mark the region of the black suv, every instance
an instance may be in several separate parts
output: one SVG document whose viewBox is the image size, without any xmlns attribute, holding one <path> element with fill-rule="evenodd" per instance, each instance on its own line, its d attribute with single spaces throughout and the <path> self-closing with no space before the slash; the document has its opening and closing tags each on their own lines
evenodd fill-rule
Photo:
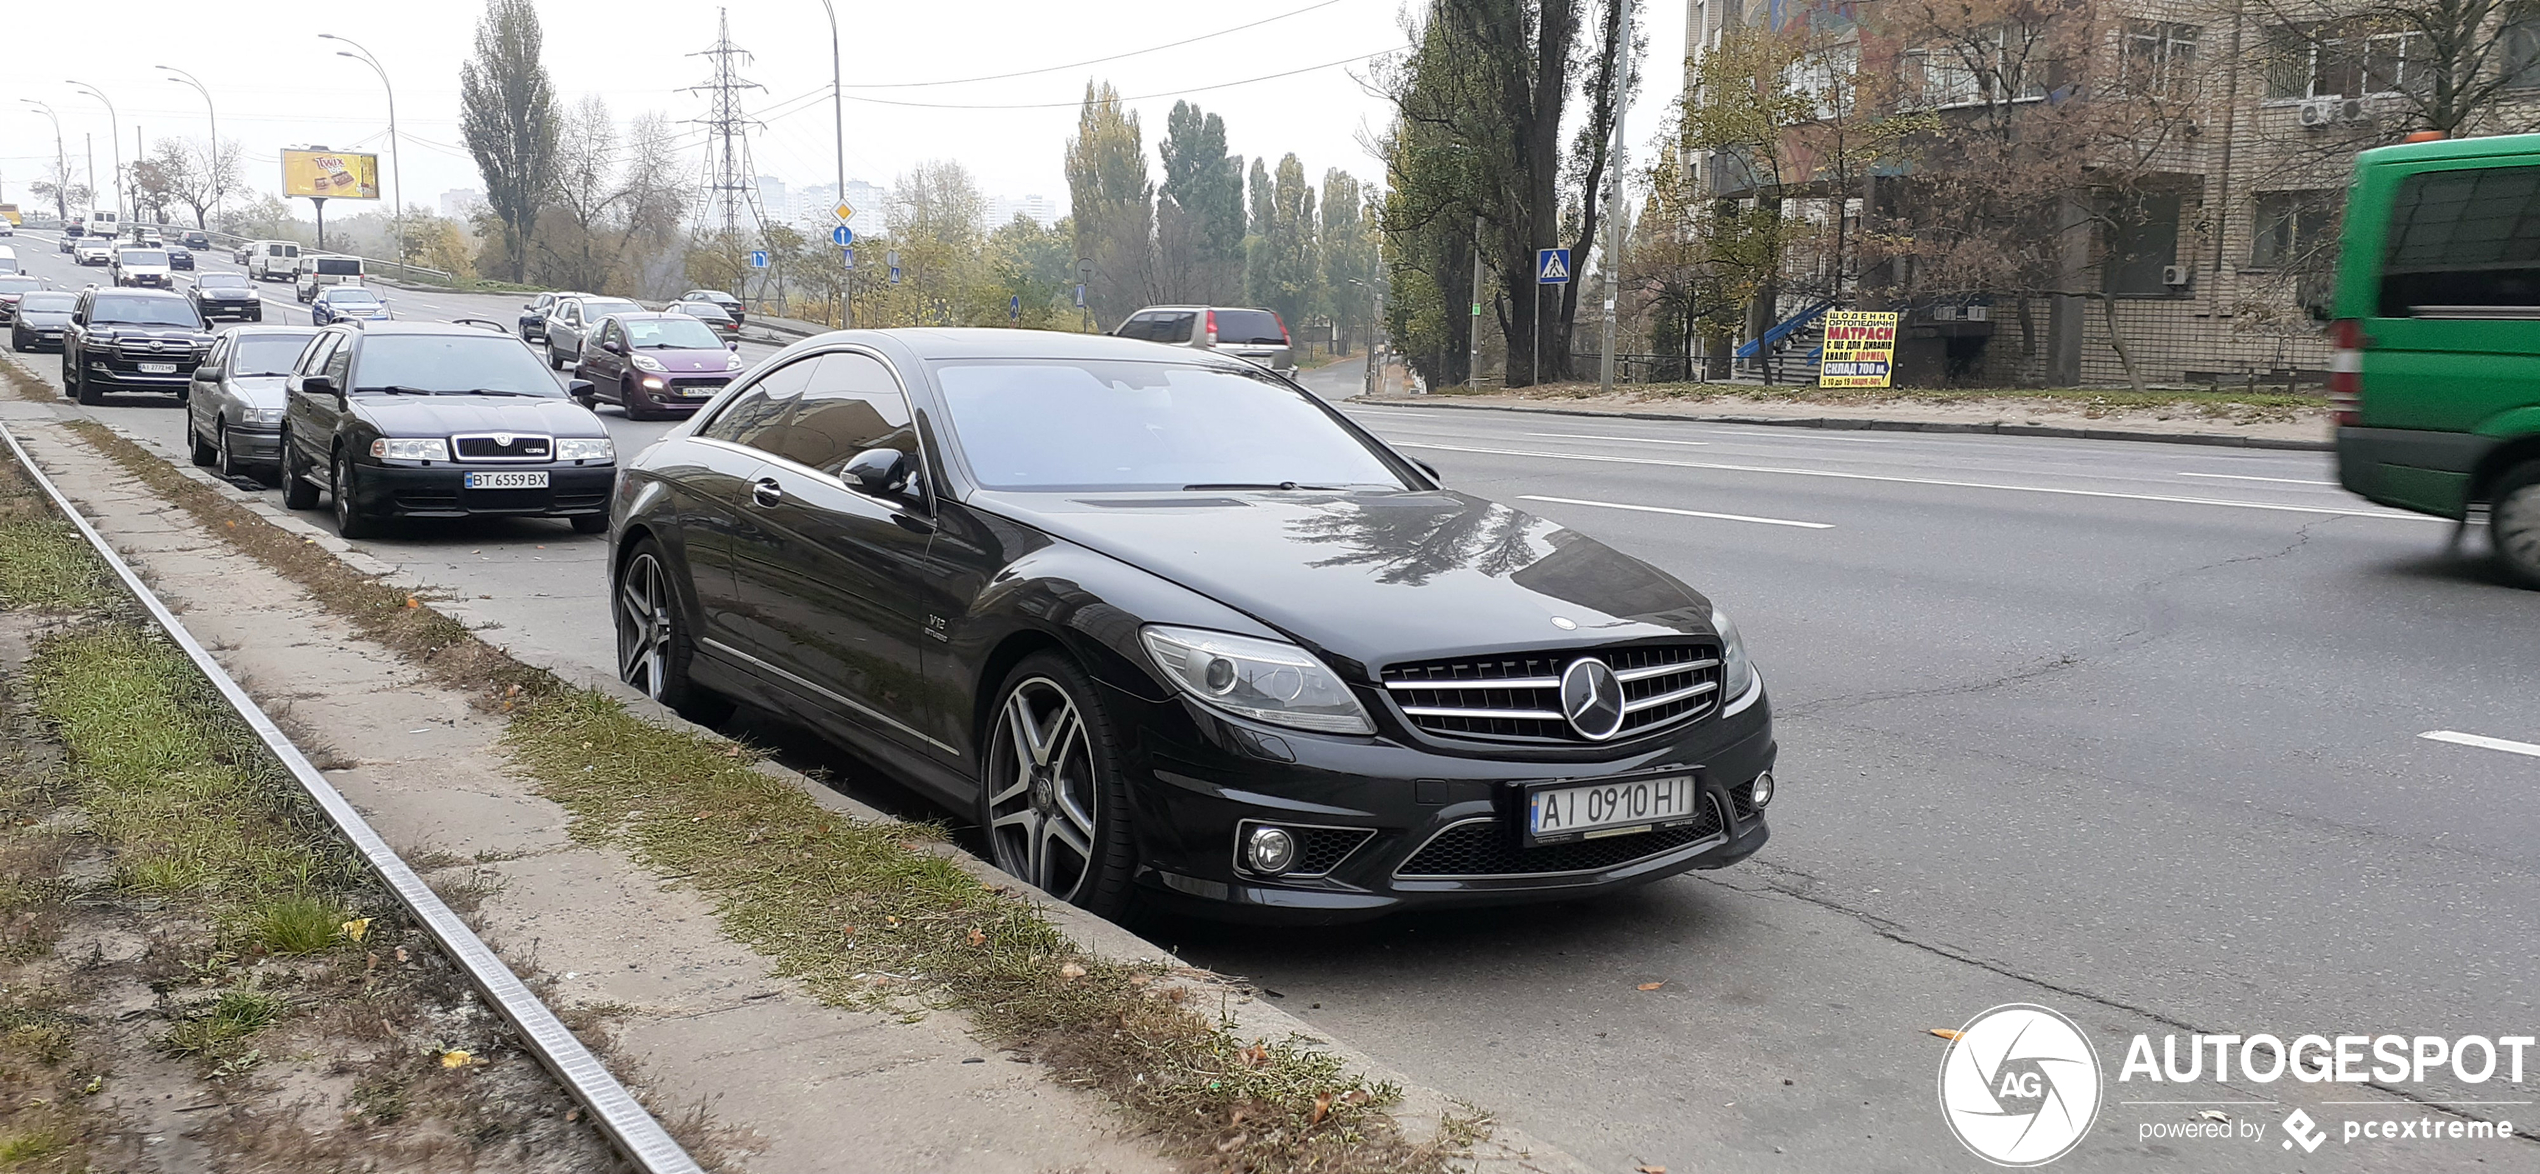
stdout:
<svg viewBox="0 0 2540 1174">
<path fill-rule="evenodd" d="M 206 272 L 197 276 L 187 291 L 199 314 L 208 321 L 215 318 L 231 317 L 252 322 L 262 322 L 262 303 L 248 278 L 239 274 L 220 272 Z"/>
<path fill-rule="evenodd" d="M 81 293 L 63 340 L 62 374 L 65 391 L 82 404 L 96 404 L 100 393 L 112 390 L 170 391 L 182 400 L 213 339 L 189 298 L 174 291 L 93 287 Z"/>
<path fill-rule="evenodd" d="M 580 533 L 603 533 L 617 469 L 613 446 L 600 419 L 575 401 L 592 393 L 592 384 L 578 379 L 561 386 L 524 343 L 506 334 L 459 324 L 381 322 L 329 327 L 309 343 L 288 375 L 280 457 L 286 506 L 314 509 L 322 491 L 330 494 L 340 534 L 347 539 L 368 536 L 388 517 L 546 516 L 567 518 Z"/>
</svg>

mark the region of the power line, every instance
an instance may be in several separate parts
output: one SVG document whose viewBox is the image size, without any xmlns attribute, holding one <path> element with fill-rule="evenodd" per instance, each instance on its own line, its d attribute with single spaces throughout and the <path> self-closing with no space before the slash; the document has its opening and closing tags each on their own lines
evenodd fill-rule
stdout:
<svg viewBox="0 0 2540 1174">
<path fill-rule="evenodd" d="M 1008 73 L 942 80 L 848 85 L 846 89 L 892 89 L 928 87 L 1010 79 L 1081 68 L 1180 47 L 1262 26 L 1336 4 L 1341 0 L 1322 1 L 1246 24 L 1199 35 L 1183 40 L 1076 62 Z"/>
<path fill-rule="evenodd" d="M 1389 47 L 1368 53 L 1359 54 L 1319 64 L 1265 75 L 1202 86 L 1119 97 L 1121 103 L 1201 93 L 1288 77 L 1349 64 L 1394 51 L 1407 46 Z M 1067 108 L 1081 105 L 1082 99 L 1053 102 L 985 104 L 919 102 L 848 95 L 847 99 L 869 104 L 934 109 L 977 110 L 1010 110 Z"/>
</svg>

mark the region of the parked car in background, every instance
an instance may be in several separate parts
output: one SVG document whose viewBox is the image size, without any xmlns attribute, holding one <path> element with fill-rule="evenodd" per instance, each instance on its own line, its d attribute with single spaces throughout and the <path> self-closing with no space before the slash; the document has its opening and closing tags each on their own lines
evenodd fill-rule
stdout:
<svg viewBox="0 0 2540 1174">
<path fill-rule="evenodd" d="M 575 370 L 594 390 L 582 400 L 587 408 L 598 399 L 621 404 L 628 418 L 640 420 L 691 414 L 718 393 L 746 364 L 704 323 L 683 313 L 619 313 L 600 320 Z"/>
<path fill-rule="evenodd" d="M 701 322 L 727 342 L 737 342 L 740 336 L 740 323 L 724 312 L 722 308 L 711 302 L 701 300 L 672 302 L 667 311 L 692 317 Z"/>
<path fill-rule="evenodd" d="M 746 323 L 745 304 L 736 296 L 723 290 L 709 289 L 694 289 L 680 295 L 678 301 L 684 303 L 701 303 L 710 304 L 720 309 L 736 323 Z"/>
<path fill-rule="evenodd" d="M 603 532 L 616 472 L 615 450 L 600 419 L 569 397 L 589 392 L 578 380 L 563 389 L 520 340 L 471 325 L 410 322 L 324 329 L 303 353 L 288 380 L 281 458 L 285 504 L 294 510 L 316 507 L 321 491 L 331 497 L 339 533 L 348 539 L 368 535 L 389 518 L 524 515 L 567 518 L 580 533 Z"/>
<path fill-rule="evenodd" d="M 207 320 L 230 318 L 253 322 L 262 321 L 262 301 L 248 279 L 241 275 L 222 272 L 203 272 L 194 278 L 187 291 L 199 314 Z"/>
<path fill-rule="evenodd" d="M 45 284 L 41 279 L 25 274 L 0 274 L 0 325 L 14 320 L 19 300 L 23 294 L 44 290 Z"/>
<path fill-rule="evenodd" d="M 100 393 L 116 390 L 145 390 L 187 395 L 192 374 L 214 341 L 188 298 L 169 290 L 92 287 L 80 293 L 64 343 L 62 379 L 66 392 L 82 404 L 97 404 Z"/>
<path fill-rule="evenodd" d="M 387 303 L 366 287 L 338 285 L 321 291 L 311 303 L 312 325 L 325 326 L 340 322 L 391 321 L 393 315 Z"/>
<path fill-rule="evenodd" d="M 22 352 L 50 349 L 60 349 L 78 299 L 78 294 L 59 291 L 29 292 L 21 296 L 10 324 L 11 350 Z"/>
<path fill-rule="evenodd" d="M 194 271 L 196 267 L 195 255 L 191 250 L 180 244 L 168 244 L 165 249 L 170 270 Z"/>
<path fill-rule="evenodd" d="M 1190 306 L 1166 306 L 1141 309 L 1110 333 L 1118 337 L 1202 349 L 1241 358 L 1293 377 L 1297 370 L 1289 333 L 1276 312 L 1255 308 Z"/>
<path fill-rule="evenodd" d="M 180 234 L 180 242 L 189 249 L 208 250 L 213 247 L 209 234 L 202 230 L 186 230 Z"/>
<path fill-rule="evenodd" d="M 77 231 L 66 230 L 59 237 L 57 241 L 57 252 L 63 254 L 75 254 L 81 235 Z"/>
<path fill-rule="evenodd" d="M 800 717 L 979 825 L 995 863 L 1059 899 L 1115 918 L 1139 905 L 1175 905 L 1222 917 L 1340 921 L 1411 909 L 1585 898 L 1747 858 L 1766 843 L 1776 749 L 1766 691 L 1723 609 L 1664 571 L 1547 520 L 1438 485 L 1435 475 L 1293 384 L 1226 356 L 1053 332 L 916 330 L 828 333 L 788 348 L 630 462 L 612 530 L 612 600 L 622 678 L 656 698 L 704 717 L 738 699 Z M 1439 547 L 1438 533 L 1499 536 Z"/>
<path fill-rule="evenodd" d="M 129 229 L 124 239 L 124 243 L 136 246 L 152 248 L 163 248 L 165 244 L 164 236 L 157 228 L 146 225 L 135 225 Z"/>
<path fill-rule="evenodd" d="M 77 264 L 84 266 L 97 266 L 110 265 L 117 249 L 116 241 L 110 237 L 90 235 L 79 238 L 74 249 L 74 258 Z"/>
<path fill-rule="evenodd" d="M 195 465 L 212 465 L 225 476 L 269 476 L 277 466 L 285 400 L 284 381 L 316 330 L 279 326 L 243 328 L 222 334 L 193 377 L 188 402 L 189 449 Z"/>
<path fill-rule="evenodd" d="M 566 368 L 581 358 L 588 333 L 600 319 L 612 314 L 643 312 L 643 307 L 631 300 L 590 295 L 561 298 L 547 316 L 544 347 L 549 365 L 556 369 Z"/>
<path fill-rule="evenodd" d="M 308 255 L 302 257 L 294 277 L 295 296 L 303 303 L 311 302 L 321 290 L 340 285 L 361 285 L 365 276 L 362 258 L 342 255 Z"/>
<path fill-rule="evenodd" d="M 110 269 L 111 283 L 120 287 L 143 287 L 172 290 L 173 284 L 168 253 L 163 249 L 126 245 L 117 248 Z"/>
<path fill-rule="evenodd" d="M 273 240 L 262 240 L 249 243 L 243 263 L 247 266 L 249 275 L 253 280 L 275 280 L 290 279 L 297 272 L 300 250 L 296 242 Z"/>
<path fill-rule="evenodd" d="M 546 341 L 546 318 L 560 300 L 571 298 L 591 297 L 596 295 L 571 291 L 552 291 L 537 294 L 532 301 L 523 305 L 519 321 L 520 336 L 525 342 L 542 343 Z"/>
</svg>

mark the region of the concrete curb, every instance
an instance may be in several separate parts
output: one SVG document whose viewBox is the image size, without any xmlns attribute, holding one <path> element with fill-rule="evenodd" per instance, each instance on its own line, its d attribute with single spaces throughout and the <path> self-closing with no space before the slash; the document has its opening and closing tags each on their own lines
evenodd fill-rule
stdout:
<svg viewBox="0 0 2540 1174">
<path fill-rule="evenodd" d="M 2211 433 L 2170 433 L 2116 429 L 2091 429 L 2038 425 L 1829 417 L 1784 417 L 1720 414 L 1688 414 L 1502 404 L 1455 403 L 1451 398 L 1433 396 L 1355 397 L 1349 402 L 1385 406 L 1404 406 L 1671 422 L 1695 422 L 1825 429 L 2004 435 L 2303 451 L 2333 451 L 2334 444 L 2325 440 L 2314 441 Z"/>
<path fill-rule="evenodd" d="M 1245 1038 L 1295 1039 L 1339 1057 L 1355 1072 L 1399 1086 L 1403 1097 L 1392 1116 L 1416 1137 L 1433 1136 L 1449 1116 L 1487 1119 L 1487 1115 L 1458 1099 L 1423 1084 L 1257 997 L 1240 983 L 1210 976 L 1202 985 L 1220 995 L 1220 1011 Z M 1189 966 L 1171 952 L 1122 927 L 1058 901 L 955 846 L 943 845 L 937 851 L 984 881 L 1032 895 L 1040 912 L 1071 940 L 1099 958 L 1126 963 L 1165 961 L 1180 968 Z M 459 598 L 435 598 L 430 605 L 522 662 L 547 671 L 569 684 L 592 689 L 622 702 L 632 711 L 666 726 L 720 738 L 720 733 L 696 725 L 604 672 L 509 645 Z M 388 579 L 412 578 L 400 567 L 355 550 L 336 535 L 201 468 L 170 462 L 170 467 L 285 530 L 308 539 L 363 574 Z M 1493 1125 L 1464 1165 L 1476 1174 L 1590 1174 L 1594 1167 L 1511 1126 Z M 756 769 L 794 785 L 823 807 L 860 820 L 895 822 L 899 819 L 780 764 L 762 760 Z M 66 402 L 29 404 L 62 419 L 93 419 Z"/>
</svg>

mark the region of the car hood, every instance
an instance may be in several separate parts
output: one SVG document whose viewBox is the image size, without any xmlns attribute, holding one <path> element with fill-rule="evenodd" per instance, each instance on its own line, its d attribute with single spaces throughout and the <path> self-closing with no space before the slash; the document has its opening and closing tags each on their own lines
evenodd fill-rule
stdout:
<svg viewBox="0 0 2540 1174">
<path fill-rule="evenodd" d="M 91 324 L 90 335 L 106 334 L 119 341 L 137 339 L 152 339 L 185 341 L 206 345 L 211 341 L 211 336 L 206 332 L 187 327 L 122 324 L 110 322 L 100 322 Z"/>
<path fill-rule="evenodd" d="M 1369 672 L 1400 659 L 1523 649 L 1591 646 L 1632 639 L 1710 633 L 1708 601 L 1664 572 L 1578 532 L 1484 498 L 1442 491 L 1363 493 L 978 493 L 971 502 L 1196 590 L 1326 652 L 1353 659 Z"/>
<path fill-rule="evenodd" d="M 257 296 L 253 290 L 224 287 L 198 287 L 198 291 L 205 297 L 212 300 L 252 300 Z"/>
<path fill-rule="evenodd" d="M 721 347 L 710 349 L 649 349 L 635 352 L 658 362 L 671 373 L 723 373 L 727 371 L 727 358 L 732 353 Z"/>
<path fill-rule="evenodd" d="M 460 395 L 425 397 L 416 396 L 358 395 L 352 401 L 359 415 L 390 436 L 432 437 L 461 432 L 512 432 L 558 436 L 590 437 L 607 435 L 598 417 L 566 398 L 487 397 Z"/>
<path fill-rule="evenodd" d="M 66 311 L 34 311 L 22 310 L 18 317 L 31 326 L 51 327 L 68 325 L 70 318 L 70 313 Z"/>
<path fill-rule="evenodd" d="M 286 377 L 275 375 L 231 376 L 224 385 L 241 402 L 249 406 L 263 408 L 275 408 L 286 406 Z"/>
</svg>

